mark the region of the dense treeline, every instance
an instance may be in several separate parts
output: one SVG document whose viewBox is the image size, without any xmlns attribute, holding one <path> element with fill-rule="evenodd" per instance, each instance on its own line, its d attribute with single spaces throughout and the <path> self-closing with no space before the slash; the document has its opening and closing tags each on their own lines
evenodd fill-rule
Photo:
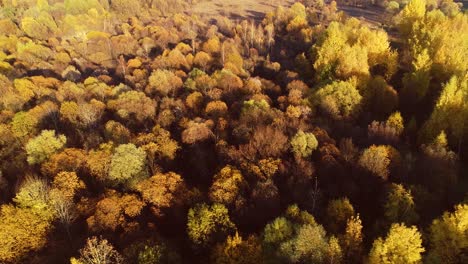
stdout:
<svg viewBox="0 0 468 264">
<path fill-rule="evenodd" d="M 191 1 L 59 0 L 1 0 L 0 25 L 0 263 L 422 263 L 468 263 L 468 123 L 468 16 L 452 0 L 434 1 L 417 0 L 379 3 L 387 7 L 383 20 L 388 33 L 339 12 L 336 2 L 306 1 L 267 14 L 263 21 L 233 21 L 224 16 L 210 21 L 181 11 L 190 8 Z"/>
</svg>

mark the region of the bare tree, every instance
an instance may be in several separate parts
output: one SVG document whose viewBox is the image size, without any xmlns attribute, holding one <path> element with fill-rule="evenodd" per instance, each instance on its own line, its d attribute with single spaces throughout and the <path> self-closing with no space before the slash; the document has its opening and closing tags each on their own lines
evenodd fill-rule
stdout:
<svg viewBox="0 0 468 264">
<path fill-rule="evenodd" d="M 76 218 L 76 214 L 75 214 L 72 202 L 69 200 L 64 198 L 62 199 L 56 199 L 53 203 L 53 207 L 60 223 L 62 224 L 66 231 L 69 239 L 71 242 L 71 236 L 70 227 L 73 222 Z"/>
<path fill-rule="evenodd" d="M 275 28 L 273 24 L 268 24 L 270 25 L 267 25 L 265 29 L 266 29 L 267 36 L 266 37 L 268 45 L 268 52 L 267 50 L 268 55 L 270 54 L 272 46 L 273 45 L 275 41 L 274 36 L 275 38 Z"/>
<path fill-rule="evenodd" d="M 88 264 L 119 264 L 124 262 L 123 258 L 106 239 L 99 238 L 95 237 L 91 237 L 93 238 L 88 239 L 84 248 L 80 250 L 81 256 L 79 260 L 81 263 Z"/>
</svg>

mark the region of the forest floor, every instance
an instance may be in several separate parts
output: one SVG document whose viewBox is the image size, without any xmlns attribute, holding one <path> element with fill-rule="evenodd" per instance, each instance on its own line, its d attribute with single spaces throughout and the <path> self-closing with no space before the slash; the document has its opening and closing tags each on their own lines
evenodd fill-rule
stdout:
<svg viewBox="0 0 468 264">
<path fill-rule="evenodd" d="M 200 0 L 196 3 L 188 11 L 188 13 L 196 14 L 204 18 L 215 18 L 219 16 L 226 16 L 232 19 L 245 19 L 261 21 L 267 12 L 272 11 L 280 5 L 288 7 L 297 1 L 293 0 Z M 350 16 L 356 17 L 364 21 L 374 27 L 380 26 L 382 22 L 384 9 L 376 7 L 365 7 L 367 8 L 343 5 L 339 5 L 338 8 Z"/>
</svg>

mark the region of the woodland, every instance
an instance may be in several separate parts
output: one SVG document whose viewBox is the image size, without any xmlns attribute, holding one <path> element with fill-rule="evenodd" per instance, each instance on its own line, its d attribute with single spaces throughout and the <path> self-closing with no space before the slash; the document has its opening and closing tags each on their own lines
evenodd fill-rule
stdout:
<svg viewBox="0 0 468 264">
<path fill-rule="evenodd" d="M 143 264 L 176 263 L 267 264 L 357 264 L 460 264 L 468 262 L 468 14 L 461 4 L 449 0 L 341 1 L 305 0 L 282 6 L 280 1 L 271 1 L 275 7 L 258 19 L 221 15 L 209 17 L 189 12 L 197 0 L 0 0 L 0 263 Z M 339 11 L 342 5 L 379 10 L 377 24 Z"/>
</svg>

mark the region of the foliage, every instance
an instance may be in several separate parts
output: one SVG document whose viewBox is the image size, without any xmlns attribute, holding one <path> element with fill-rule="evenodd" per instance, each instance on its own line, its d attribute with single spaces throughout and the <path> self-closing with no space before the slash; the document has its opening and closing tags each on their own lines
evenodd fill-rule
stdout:
<svg viewBox="0 0 468 264">
<path fill-rule="evenodd" d="M 41 214 L 41 212 L 30 208 L 21 208 L 5 204 L 0 207 L 0 224 L 2 227 L 0 230 L 0 234 L 2 238 L 0 242 L 0 260 L 3 262 L 18 262 L 25 257 L 28 252 L 41 250 L 47 243 L 47 236 L 48 232 L 51 228 L 51 224 L 48 218 Z"/>
<path fill-rule="evenodd" d="M 334 119 L 340 120 L 341 119 L 351 119 L 357 117 L 360 111 L 362 97 L 356 87 L 356 84 L 352 81 L 337 81 L 323 87 L 318 90 L 313 98 L 313 103 L 317 105 L 323 112 L 329 115 Z"/>
<path fill-rule="evenodd" d="M 430 243 L 429 257 L 430 263 L 444 262 L 447 263 L 460 263 L 466 261 L 466 255 L 463 253 L 468 244 L 468 206 L 465 204 L 460 204 L 455 206 L 455 210 L 453 213 L 445 212 L 442 217 L 435 219 L 430 227 L 430 235 L 429 239 Z"/>
<path fill-rule="evenodd" d="M 189 210 L 188 215 L 187 230 L 189 237 L 194 244 L 200 246 L 205 246 L 224 238 L 235 230 L 235 225 L 231 221 L 228 214 L 228 211 L 224 205 L 218 204 L 209 205 L 202 203 L 204 204 L 198 204 Z"/>
<path fill-rule="evenodd" d="M 305 158 L 311 155 L 314 150 L 318 147 L 318 142 L 313 133 L 305 133 L 301 130 L 296 133 L 296 134 L 291 140 L 290 142 L 293 152 L 297 155 Z"/>
<path fill-rule="evenodd" d="M 450 133 L 451 136 L 457 140 L 462 140 L 466 132 L 466 117 L 468 117 L 468 106 L 466 103 L 466 98 L 468 98 L 468 81 L 467 77 L 460 79 L 454 75 L 444 86 L 440 96 L 431 115 L 421 130 L 421 141 L 427 142 L 443 130 Z"/>
<path fill-rule="evenodd" d="M 140 200 L 138 196 L 130 194 L 121 195 L 114 191 L 109 191 L 106 196 L 96 203 L 94 214 L 87 219 L 87 223 L 90 229 L 95 232 L 107 230 L 115 231 L 120 228 L 126 229 L 134 226 L 135 222 L 130 222 L 131 219 L 137 217 L 141 212 L 145 204 L 145 203 Z"/>
<path fill-rule="evenodd" d="M 53 154 L 57 152 L 63 148 L 67 140 L 65 136 L 63 135 L 56 136 L 56 132 L 53 130 L 43 130 L 40 135 L 28 141 L 26 147 L 26 151 L 28 155 L 27 160 L 29 164 L 39 164 L 45 161 Z"/>
<path fill-rule="evenodd" d="M 123 258 L 106 239 L 96 238 L 98 237 L 94 237 L 87 239 L 86 244 L 80 251 L 80 257 L 77 261 L 78 263 L 89 264 L 112 264 L 110 263 L 116 264 L 123 263 Z"/>
<path fill-rule="evenodd" d="M 378 146 L 372 145 L 363 152 L 359 160 L 359 163 L 361 166 L 377 176 L 378 176 L 384 180 L 388 179 L 389 175 L 390 157 L 387 146 Z"/>
<path fill-rule="evenodd" d="M 392 184 L 389 191 L 386 202 L 384 206 L 385 210 L 385 216 L 390 223 L 402 222 L 408 225 L 413 224 L 417 222 L 419 217 L 416 212 L 415 205 L 411 191 L 407 190 L 400 184 Z"/>
<path fill-rule="evenodd" d="M 320 263 L 324 261 L 332 250 L 329 251 L 328 242 L 324 228 L 320 225 L 316 223 L 314 217 L 308 213 L 299 209 L 295 204 L 287 209 L 285 217 L 278 217 L 270 223 L 265 226 L 264 231 L 264 241 L 268 257 L 273 259 L 278 258 L 291 263 L 300 263 L 305 262 Z"/>
<path fill-rule="evenodd" d="M 172 72 L 165 70 L 155 70 L 151 75 L 149 79 L 149 85 L 145 91 L 149 94 L 155 94 L 156 92 L 163 96 L 167 96 L 168 94 L 173 93 L 177 91 L 177 89 L 181 88 L 183 84 L 181 79 Z"/>
<path fill-rule="evenodd" d="M 227 166 L 223 168 L 214 176 L 212 184 L 209 191 L 209 197 L 213 202 L 228 205 L 228 206 L 234 203 L 238 203 L 242 198 L 242 193 L 246 187 L 246 183 L 240 171 L 235 168 L 231 166 Z"/>
<path fill-rule="evenodd" d="M 468 183 L 464 173 L 468 158 L 467 99 L 468 17 L 461 4 L 452 0 L 342 1 L 305 0 L 282 7 L 278 1 L 228 4 L 224 1 L 154 0 L 137 1 L 111 0 L 1 0 L 0 15 L 0 263 L 180 263 L 184 262 L 233 263 L 466 263 L 466 187 Z"/>
<path fill-rule="evenodd" d="M 387 69 L 385 74 L 388 78 L 393 74 L 396 68 L 396 59 L 395 54 L 390 48 L 387 35 L 381 31 L 371 31 L 360 23 L 357 19 L 349 19 L 343 24 L 336 22 L 332 22 L 320 37 L 318 41 L 312 49 L 312 55 L 315 59 L 313 65 L 318 80 L 326 80 L 338 78 L 344 80 L 354 76 L 361 78 L 369 76 L 369 69 L 377 65 L 384 65 Z"/>
<path fill-rule="evenodd" d="M 131 120 L 135 119 L 139 122 L 142 122 L 149 118 L 154 117 L 156 110 L 156 104 L 151 98 L 147 97 L 144 93 L 136 91 L 129 91 L 119 95 L 118 99 L 114 100 L 110 100 L 108 103 L 108 107 L 116 111 L 118 116 L 125 120 Z"/>
<path fill-rule="evenodd" d="M 148 177 L 147 167 L 146 162 L 146 155 L 145 151 L 139 148 L 132 144 L 125 144 L 117 146 L 115 150 L 111 160 L 109 171 L 108 179 L 112 185 L 117 185 L 121 184 L 129 188 L 134 188 L 138 182 Z"/>
<path fill-rule="evenodd" d="M 246 239 L 242 238 L 237 232 L 234 236 L 228 236 L 225 242 L 216 246 L 211 256 L 212 263 L 231 264 L 239 264 L 258 263 L 262 262 L 262 247 L 260 242 L 258 238 L 254 236 L 250 236 Z"/>
<path fill-rule="evenodd" d="M 407 227 L 403 224 L 393 224 L 390 229 L 385 239 L 379 238 L 375 240 L 369 255 L 369 263 L 390 263 L 394 264 L 403 263 L 419 263 L 421 260 L 421 255 L 425 250 L 422 246 L 422 242 L 421 235 L 415 226 Z"/>
<path fill-rule="evenodd" d="M 187 189 L 183 180 L 180 175 L 172 172 L 169 172 L 165 174 L 159 173 L 141 182 L 137 185 L 137 189 L 141 194 L 144 200 L 154 206 L 153 210 L 158 214 L 161 209 L 168 208 L 183 201 L 183 197 L 186 196 Z"/>
<path fill-rule="evenodd" d="M 192 144 L 197 143 L 197 142 L 206 140 L 212 136 L 213 134 L 209 127 L 208 127 L 206 123 L 201 123 L 190 121 L 192 122 L 189 122 L 188 126 L 182 133 L 182 142 L 186 143 L 187 144 Z"/>
<path fill-rule="evenodd" d="M 344 234 L 341 238 L 341 243 L 343 250 L 345 259 L 352 261 L 358 262 L 361 258 L 362 251 L 363 244 L 362 246 L 363 239 L 362 228 L 363 230 L 362 221 L 360 218 L 359 213 L 357 216 L 353 216 L 347 220 L 346 229 Z"/>
<path fill-rule="evenodd" d="M 342 198 L 340 199 L 336 199 L 330 201 L 327 207 L 327 214 L 330 230 L 334 233 L 342 233 L 345 229 L 347 223 L 354 215 L 354 209 L 348 198 Z"/>
</svg>

